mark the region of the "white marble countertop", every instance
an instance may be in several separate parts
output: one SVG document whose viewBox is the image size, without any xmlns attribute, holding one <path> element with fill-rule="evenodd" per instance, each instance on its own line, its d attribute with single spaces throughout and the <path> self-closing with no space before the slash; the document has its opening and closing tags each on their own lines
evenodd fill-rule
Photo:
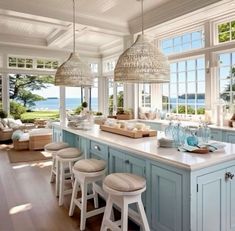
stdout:
<svg viewBox="0 0 235 231">
<path fill-rule="evenodd" d="M 134 139 L 119 135 L 114 134 L 100 130 L 98 125 L 94 125 L 93 129 L 88 131 L 71 129 L 66 126 L 61 126 L 57 124 L 57 126 L 60 126 L 61 128 L 70 132 L 84 137 L 99 142 L 124 150 L 137 155 L 138 156 L 158 161 L 178 167 L 190 170 L 194 170 L 203 168 L 207 167 L 232 160 L 235 160 L 235 144 L 225 143 L 225 148 L 217 151 L 206 154 L 195 154 L 187 152 L 180 152 L 175 149 L 177 148 L 164 148 L 158 147 L 157 137 L 149 137 Z"/>
</svg>

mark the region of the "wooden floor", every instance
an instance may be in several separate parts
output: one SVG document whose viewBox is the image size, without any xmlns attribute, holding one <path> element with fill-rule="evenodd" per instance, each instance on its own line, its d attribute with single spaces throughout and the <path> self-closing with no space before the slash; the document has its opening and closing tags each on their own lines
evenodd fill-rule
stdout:
<svg viewBox="0 0 235 231">
<path fill-rule="evenodd" d="M 49 176 L 51 164 L 51 161 L 33 163 L 31 162 L 16 164 L 10 164 L 7 153 L 3 148 L 0 144 L 0 231 L 79 231 L 79 222 L 80 212 L 78 208 L 75 209 L 75 213 L 73 217 L 68 217 L 68 211 L 70 200 L 70 196 L 67 195 L 64 206 L 60 207 L 58 205 L 58 200 L 55 196 L 54 188 L 54 184 L 49 183 Z M 97 216 L 89 218 L 86 225 L 86 231 L 99 231 L 102 219 L 102 214 Z M 135 231 L 139 229 L 133 224 L 129 224 L 129 230 Z"/>
</svg>

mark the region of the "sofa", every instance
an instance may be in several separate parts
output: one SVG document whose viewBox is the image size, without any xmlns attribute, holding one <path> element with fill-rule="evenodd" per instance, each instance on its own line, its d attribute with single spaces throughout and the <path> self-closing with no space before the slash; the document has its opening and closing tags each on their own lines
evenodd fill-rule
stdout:
<svg viewBox="0 0 235 231">
<path fill-rule="evenodd" d="M 11 140 L 12 135 L 15 130 L 27 130 L 31 129 L 35 127 L 35 125 L 31 123 L 22 123 L 22 121 L 20 119 L 16 120 L 12 118 L 3 118 L 5 119 L 0 119 L 0 141 L 4 141 Z"/>
</svg>

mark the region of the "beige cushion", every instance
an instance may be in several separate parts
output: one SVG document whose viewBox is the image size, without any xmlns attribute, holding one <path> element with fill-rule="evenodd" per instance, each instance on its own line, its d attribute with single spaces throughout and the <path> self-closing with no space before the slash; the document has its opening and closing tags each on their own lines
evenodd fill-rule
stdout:
<svg viewBox="0 0 235 231">
<path fill-rule="evenodd" d="M 74 158 L 78 157 L 82 155 L 82 151 L 81 153 L 80 149 L 72 147 L 68 147 L 70 148 L 65 148 L 58 151 L 57 152 L 57 156 L 61 157 L 62 158 Z"/>
<path fill-rule="evenodd" d="M 107 176 L 104 181 L 104 184 L 110 188 L 111 188 L 118 191 L 129 192 L 138 190 L 144 188 L 146 184 L 146 180 L 142 177 L 129 173 L 114 173 Z"/>
<path fill-rule="evenodd" d="M 79 161 L 75 163 L 74 168 L 76 170 L 82 172 L 96 172 L 104 170 L 106 166 L 106 162 L 102 160 L 92 159 L 85 159 L 83 160 L 79 160 Z"/>
<path fill-rule="evenodd" d="M 45 149 L 49 151 L 57 151 L 62 149 L 70 147 L 69 146 L 69 144 L 65 142 L 53 142 L 51 143 L 50 143 L 44 146 Z"/>
</svg>

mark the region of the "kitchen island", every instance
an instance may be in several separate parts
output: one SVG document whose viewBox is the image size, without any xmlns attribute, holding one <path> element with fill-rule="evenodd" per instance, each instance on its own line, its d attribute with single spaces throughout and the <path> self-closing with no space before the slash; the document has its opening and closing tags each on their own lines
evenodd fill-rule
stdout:
<svg viewBox="0 0 235 231">
<path fill-rule="evenodd" d="M 178 152 L 175 148 L 158 148 L 157 137 L 134 139 L 106 132 L 100 130 L 98 125 L 94 125 L 92 129 L 88 131 L 76 130 L 57 124 L 53 124 L 53 137 L 54 141 L 63 140 L 82 149 L 87 158 L 97 158 L 107 160 L 108 173 L 117 172 L 129 172 L 140 175 L 145 177 L 147 181 L 147 189 L 143 196 L 143 200 L 151 230 L 162 231 L 235 231 L 235 180 L 233 176 L 235 173 L 235 144 L 225 143 L 225 149 L 216 152 L 202 155 L 182 152 Z"/>
</svg>

